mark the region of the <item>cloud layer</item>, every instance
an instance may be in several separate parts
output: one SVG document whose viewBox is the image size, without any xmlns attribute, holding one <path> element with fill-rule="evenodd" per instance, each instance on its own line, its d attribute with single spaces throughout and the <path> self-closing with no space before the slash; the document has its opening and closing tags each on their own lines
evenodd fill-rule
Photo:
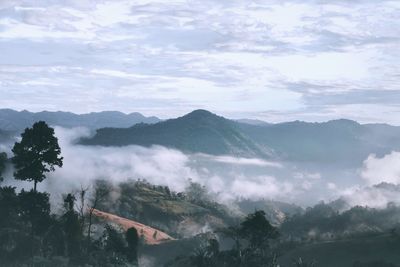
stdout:
<svg viewBox="0 0 400 267">
<path fill-rule="evenodd" d="M 64 159 L 64 165 L 48 175 L 48 179 L 38 185 L 38 188 L 52 193 L 52 197 L 56 201 L 60 199 L 62 194 L 91 186 L 96 179 L 103 179 L 116 183 L 129 180 L 145 179 L 155 185 L 167 185 L 175 191 L 184 191 L 190 180 L 206 186 L 207 190 L 220 201 L 229 202 L 238 198 L 261 199 L 279 199 L 289 201 L 301 199 L 303 194 L 308 194 L 313 188 L 314 182 L 321 180 L 318 174 L 304 174 L 296 173 L 296 179 L 283 179 L 281 171 L 286 171 L 282 163 L 269 162 L 259 159 L 238 158 L 227 156 L 215 156 L 200 154 L 185 154 L 179 151 L 159 146 L 153 146 L 148 148 L 137 146 L 115 147 L 85 146 L 75 144 L 79 138 L 91 134 L 86 128 L 67 129 L 59 127 L 55 127 Z M 30 183 L 16 183 L 20 186 L 31 187 Z"/>
<path fill-rule="evenodd" d="M 255 158 L 240 158 L 228 156 L 214 156 L 202 154 L 185 154 L 180 151 L 159 146 L 146 147 L 134 146 L 116 147 L 84 146 L 76 144 L 77 139 L 91 134 L 89 130 L 84 128 L 67 129 L 59 127 L 55 127 L 64 159 L 64 166 L 49 174 L 47 179 L 38 186 L 40 190 L 51 192 L 53 203 L 60 203 L 62 194 L 91 186 L 96 179 L 105 179 L 111 182 L 117 183 L 129 180 L 145 179 L 156 185 L 166 185 L 175 191 L 184 191 L 190 180 L 206 186 L 207 190 L 220 201 L 229 202 L 239 198 L 258 200 L 263 199 L 271 199 L 294 203 L 305 206 L 312 205 L 321 200 L 331 201 L 341 197 L 350 205 L 365 205 L 381 208 L 386 206 L 389 201 L 400 203 L 400 189 L 394 185 L 400 184 L 400 170 L 398 164 L 400 160 L 400 152 L 393 152 L 380 158 L 374 155 L 370 155 L 359 169 L 338 169 L 322 165 L 287 162 L 273 162 Z M 15 181 L 12 177 L 12 169 L 5 176 L 10 178 L 5 183 L 27 188 L 33 187 L 31 183 Z M 9 152 L 10 144 L 0 144 L 0 149 Z M 383 182 L 390 183 L 386 185 L 374 186 Z"/>
<path fill-rule="evenodd" d="M 103 110 L 140 111 L 147 115 L 176 116 L 196 108 L 205 108 L 233 117 L 249 117 L 277 121 L 294 119 L 321 120 L 344 117 L 365 121 L 382 121 L 399 124 L 399 71 L 397 66 L 400 56 L 398 48 L 400 39 L 399 24 L 400 6 L 398 1 L 319 1 L 277 0 L 253 1 L 177 0 L 169 1 L 151 0 L 129 1 L 92 0 L 40 1 L 8 0 L 0 2 L 0 49 L 2 53 L 0 60 L 0 106 L 37 111 L 45 109 L 83 112 Z"/>
</svg>

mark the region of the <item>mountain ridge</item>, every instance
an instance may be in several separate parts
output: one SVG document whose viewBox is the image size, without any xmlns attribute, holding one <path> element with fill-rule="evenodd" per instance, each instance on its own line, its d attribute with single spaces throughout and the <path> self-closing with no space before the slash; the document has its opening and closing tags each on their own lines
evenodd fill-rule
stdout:
<svg viewBox="0 0 400 267">
<path fill-rule="evenodd" d="M 265 151 L 260 150 L 253 142 L 239 132 L 236 124 L 232 121 L 205 110 L 196 110 L 183 116 L 173 119 L 166 120 L 155 124 L 138 124 L 128 128 L 109 128 L 98 129 L 94 137 L 80 140 L 82 144 L 91 145 L 119 146 L 130 145 L 140 145 L 144 146 L 159 145 L 175 148 L 187 152 L 196 152 L 216 155 L 219 154 L 229 154 L 239 156 L 251 155 L 254 156 L 266 156 Z"/>
<path fill-rule="evenodd" d="M 110 111 L 94 112 L 82 114 L 76 114 L 71 112 L 57 111 L 52 111 L 30 112 L 26 110 L 18 111 L 10 109 L 0 109 L 0 129 L 4 131 L 20 131 L 27 127 L 31 126 L 35 121 L 43 120 L 52 125 L 67 127 L 77 127 L 81 126 L 91 128 L 89 129 L 94 129 L 106 127 L 129 127 L 138 123 L 155 123 L 161 121 L 159 118 L 153 116 L 151 117 L 146 117 L 140 113 L 136 112 L 127 114 L 117 111 Z"/>
<path fill-rule="evenodd" d="M 333 120 L 326 122 L 313 123 L 297 121 L 274 124 L 249 124 L 227 119 L 205 110 L 195 110 L 183 116 L 173 119 L 166 120 L 152 125 L 144 124 L 138 124 L 129 128 L 109 128 L 98 129 L 93 137 L 82 140 L 82 144 L 110 146 L 140 145 L 144 146 L 159 145 L 181 150 L 185 152 L 198 153 L 205 153 L 215 155 L 230 155 L 246 157 L 257 157 L 299 161 L 314 161 L 330 163 L 334 163 L 339 160 L 346 164 L 361 163 L 371 152 L 381 156 L 396 149 L 400 149 L 400 127 L 380 124 L 361 124 L 355 121 L 345 119 Z"/>
</svg>

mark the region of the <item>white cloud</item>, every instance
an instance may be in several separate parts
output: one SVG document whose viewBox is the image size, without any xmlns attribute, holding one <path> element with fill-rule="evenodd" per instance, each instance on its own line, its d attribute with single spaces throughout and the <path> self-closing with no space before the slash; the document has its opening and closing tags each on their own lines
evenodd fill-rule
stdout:
<svg viewBox="0 0 400 267">
<path fill-rule="evenodd" d="M 270 167 L 281 168 L 283 167 L 281 163 L 268 161 L 262 159 L 256 158 L 244 158 L 228 156 L 216 156 L 202 155 L 198 155 L 201 156 L 206 157 L 217 162 L 239 165 L 246 165 L 261 166 Z"/>
<path fill-rule="evenodd" d="M 0 61 L 0 74 L 0 105 L 4 107 L 35 110 L 60 109 L 82 112 L 119 108 L 124 112 L 141 111 L 151 115 L 159 115 L 160 110 L 167 116 L 180 115 L 194 108 L 205 108 L 226 114 L 249 114 L 254 117 L 266 111 L 274 122 L 282 116 L 293 116 L 297 119 L 318 120 L 339 116 L 353 116 L 355 109 L 370 115 L 360 118 L 369 121 L 389 121 L 387 116 L 372 116 L 367 102 L 372 90 L 399 90 L 397 62 L 400 56 L 398 51 L 400 28 L 397 18 L 400 12 L 396 1 L 301 1 L 294 0 L 242 1 L 109 1 L 72 0 L 64 1 L 20 1 L 1 1 L 0 32 L 2 57 Z M 32 85 L 44 87 L 36 96 L 30 95 L 32 82 L 36 79 L 47 79 L 49 83 Z M 339 94 L 347 103 L 329 103 L 330 96 Z M 374 104 L 378 110 L 385 110 L 385 100 L 377 99 Z M 37 78 L 35 68 L 46 69 Z M 177 105 L 176 111 L 170 111 L 171 100 Z M 51 68 L 64 68 L 64 72 L 54 73 Z M 391 116 L 390 122 L 400 124 L 396 116 Z M 290 87 L 288 83 L 302 84 L 296 88 Z M 75 102 L 67 98 L 71 95 L 80 100 Z M 323 85 L 309 89 L 307 84 Z M 56 91 L 50 83 L 59 84 Z M 397 108 L 391 110 L 396 114 L 400 113 Z M 357 95 L 351 95 L 355 91 L 363 92 Z"/>
<path fill-rule="evenodd" d="M 336 184 L 329 182 L 331 183 L 327 183 L 327 188 L 330 190 L 336 190 L 337 188 Z"/>
<path fill-rule="evenodd" d="M 398 205 L 400 204 L 400 200 L 399 189 L 395 189 L 393 185 L 385 186 L 378 186 L 366 187 L 356 186 L 342 190 L 341 197 L 347 202 L 350 207 L 357 206 L 367 206 L 373 208 L 386 208 L 389 203 L 395 203 Z"/>
<path fill-rule="evenodd" d="M 377 184 L 383 182 L 391 183 L 396 184 L 400 184 L 400 152 L 393 152 L 380 158 L 375 155 L 370 155 L 364 162 L 363 167 L 361 173 L 362 178 L 370 185 Z"/>
<path fill-rule="evenodd" d="M 291 200 L 297 197 L 302 190 L 297 190 L 291 182 L 281 181 L 270 175 L 247 174 L 243 168 L 261 168 L 266 170 L 282 168 L 280 164 L 272 163 L 259 159 L 248 159 L 223 156 L 219 157 L 208 155 L 188 155 L 176 150 L 158 146 L 153 146 L 148 148 L 139 146 L 113 147 L 89 146 L 83 146 L 76 143 L 79 138 L 91 135 L 89 130 L 85 128 L 79 128 L 67 129 L 55 126 L 55 131 L 58 138 L 64 159 L 63 168 L 56 168 L 55 172 L 48 174 L 47 179 L 38 185 L 38 189 L 50 192 L 53 203 L 59 203 L 62 194 L 78 190 L 82 187 L 90 187 L 96 179 L 104 179 L 113 183 L 117 183 L 129 180 L 145 179 L 155 185 L 166 185 L 178 192 L 183 191 L 189 183 L 189 180 L 205 185 L 209 191 L 221 201 L 231 201 L 241 197 L 253 199 L 267 198 L 272 199 L 278 198 Z M 31 188 L 31 183 L 16 181 L 11 178 L 11 169 L 7 176 L 6 184 L 12 184 L 19 187 Z M 224 164 L 224 168 L 215 168 L 214 163 Z M 9 150 L 9 145 L 4 145 L 4 149 Z"/>
<path fill-rule="evenodd" d="M 251 199 L 258 199 L 262 198 L 269 199 L 275 199 L 283 195 L 288 195 L 294 191 L 294 188 L 292 184 L 288 182 L 282 183 L 278 182 L 275 177 L 269 176 L 260 176 L 256 177 L 240 177 L 234 180 L 230 188 L 231 192 L 235 195 L 241 197 Z M 288 196 L 287 200 L 291 199 Z"/>
</svg>

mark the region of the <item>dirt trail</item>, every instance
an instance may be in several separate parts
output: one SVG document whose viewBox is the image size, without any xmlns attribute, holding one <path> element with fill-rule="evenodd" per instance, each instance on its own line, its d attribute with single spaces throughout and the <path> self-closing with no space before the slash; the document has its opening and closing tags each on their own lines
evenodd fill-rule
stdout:
<svg viewBox="0 0 400 267">
<path fill-rule="evenodd" d="M 167 234 L 159 230 L 137 222 L 135 221 L 120 217 L 113 214 L 108 213 L 104 212 L 94 209 L 93 214 L 97 217 L 105 220 L 119 225 L 125 230 L 126 230 L 132 227 L 136 228 L 137 232 L 138 232 L 139 236 L 143 236 L 146 244 L 153 245 L 162 243 L 168 241 L 172 240 L 176 240 Z"/>
</svg>

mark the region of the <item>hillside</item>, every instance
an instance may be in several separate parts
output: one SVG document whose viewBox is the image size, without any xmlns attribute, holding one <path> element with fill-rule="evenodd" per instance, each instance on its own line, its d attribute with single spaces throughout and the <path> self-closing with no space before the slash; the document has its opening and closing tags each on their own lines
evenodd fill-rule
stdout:
<svg viewBox="0 0 400 267">
<path fill-rule="evenodd" d="M 20 131 L 32 125 L 34 122 L 42 120 L 47 122 L 47 124 L 65 127 L 77 127 L 82 126 L 94 129 L 105 127 L 129 127 L 138 123 L 155 123 L 160 121 L 160 119 L 153 117 L 146 117 L 139 113 L 135 113 L 125 114 L 120 112 L 114 111 L 94 112 L 86 114 L 76 114 L 69 112 L 60 112 L 62 111 L 54 112 L 44 111 L 35 113 L 24 110 L 19 112 L 11 109 L 0 109 L 0 129 L 10 131 Z"/>
<path fill-rule="evenodd" d="M 359 163 L 372 153 L 379 155 L 387 153 L 400 148 L 400 128 L 394 126 L 379 124 L 360 124 L 354 121 L 341 119 L 320 123 L 310 123 L 298 121 L 260 126 L 240 124 L 240 128 L 242 133 L 258 144 L 272 149 L 279 158 L 288 160 L 299 161 L 329 162 L 336 161 L 348 162 L 348 164 Z"/>
<path fill-rule="evenodd" d="M 7 142 L 11 140 L 12 138 L 12 133 L 8 132 L 9 131 L 4 131 L 0 129 L 0 142 Z"/>
<path fill-rule="evenodd" d="M 134 144 L 143 146 L 160 145 L 181 150 L 187 152 L 203 153 L 217 155 L 226 154 L 238 156 L 261 156 L 266 157 L 268 154 L 267 149 L 261 149 L 251 140 L 244 135 L 242 133 L 235 122 L 216 115 L 204 110 L 196 110 L 182 117 L 161 122 L 152 125 L 140 124 L 125 129 L 107 128 L 99 129 L 94 137 L 90 139 L 83 139 L 82 143 L 88 145 L 121 146 Z"/>
<path fill-rule="evenodd" d="M 389 263 L 400 263 L 400 255 L 398 252 L 398 248 L 400 245 L 400 239 L 391 236 L 387 234 L 381 235 L 373 235 L 348 239 L 325 242 L 319 242 L 300 245 L 291 249 L 286 249 L 282 257 L 277 260 L 283 266 L 292 266 L 294 259 L 302 258 L 305 262 L 311 262 L 313 261 L 317 264 L 314 266 L 329 267 L 352 267 L 359 266 L 382 267 L 394 267 L 397 265 L 389 265 Z M 373 265 L 353 265 L 358 262 L 365 263 L 370 262 L 375 264 Z"/>
<path fill-rule="evenodd" d="M 113 223 L 118 225 L 124 229 L 125 231 L 132 227 L 134 227 L 142 238 L 143 238 L 145 243 L 151 245 L 160 244 L 164 242 L 175 240 L 174 238 L 163 232 L 159 230 L 137 222 L 133 220 L 131 220 L 117 216 L 116 215 L 104 212 L 94 209 L 92 214 L 99 219 L 101 219 L 108 223 Z"/>
<path fill-rule="evenodd" d="M 232 214 L 228 208 L 215 202 L 203 199 L 195 199 L 186 193 L 178 193 L 170 191 L 168 187 L 152 185 L 144 181 L 131 181 L 114 185 L 106 181 L 98 181 L 95 189 L 99 192 L 105 192 L 103 197 L 99 202 L 97 208 L 102 211 L 135 221 L 163 231 L 177 238 L 190 237 L 202 232 L 206 229 L 215 229 L 223 227 L 236 221 L 237 215 Z"/>
</svg>

